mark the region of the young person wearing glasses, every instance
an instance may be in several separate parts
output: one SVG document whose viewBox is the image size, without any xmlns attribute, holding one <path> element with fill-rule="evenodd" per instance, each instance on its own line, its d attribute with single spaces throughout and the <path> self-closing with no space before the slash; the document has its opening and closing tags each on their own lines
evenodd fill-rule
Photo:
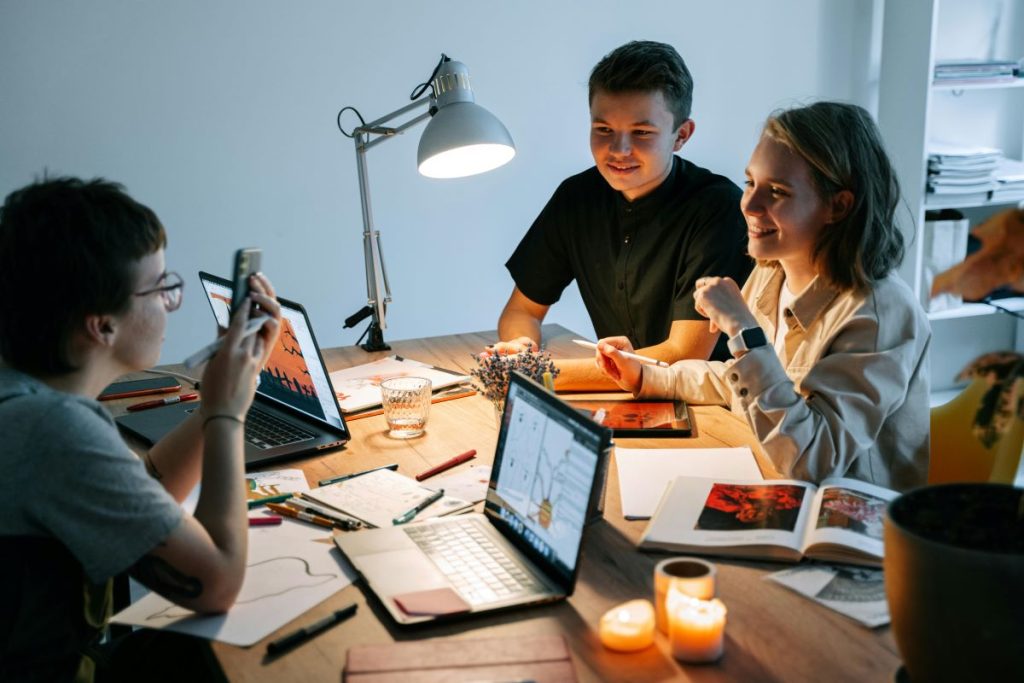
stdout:
<svg viewBox="0 0 1024 683">
<path fill-rule="evenodd" d="M 248 529 L 244 494 L 243 427 L 257 378 L 279 333 L 280 311 L 270 282 L 262 275 L 252 276 L 250 297 L 267 318 L 257 334 L 242 337 L 252 306 L 240 306 L 225 335 L 225 343 L 203 371 L 201 409 L 140 459 L 124 444 L 108 412 L 95 400 L 104 387 L 126 373 L 152 367 L 158 360 L 169 313 L 181 306 L 183 287 L 182 277 L 165 269 L 165 231 L 155 214 L 110 181 L 62 178 L 38 182 L 10 194 L 0 210 L 0 420 L 3 430 L 0 464 L 0 541 L 5 559 L 1 586 L 5 613 L 0 630 L 0 679 L 62 680 L 88 676 L 92 664 L 86 653 L 108 613 L 111 577 L 126 571 L 142 583 L 181 606 L 201 612 L 222 612 L 232 605 L 244 579 Z M 203 484 L 194 516 L 184 513 L 179 504 L 199 481 Z"/>
<path fill-rule="evenodd" d="M 695 295 L 697 310 L 710 319 L 710 328 L 727 334 L 733 359 L 723 362 L 684 360 L 666 369 L 640 365 L 619 352 L 632 350 L 628 340 L 619 336 L 599 342 L 596 362 L 619 386 L 642 397 L 675 396 L 696 403 L 728 405 L 749 424 L 775 467 L 783 476 L 818 482 L 829 476 L 853 477 L 901 491 L 926 483 L 929 447 L 928 352 L 931 335 L 928 319 L 908 286 L 894 273 L 904 254 L 904 240 L 893 215 L 900 199 L 899 184 L 876 125 L 862 108 L 846 104 L 823 102 L 771 115 L 750 159 L 741 207 L 748 225 L 748 249 L 758 264 L 742 289 L 728 277 L 701 277 Z"/>
</svg>

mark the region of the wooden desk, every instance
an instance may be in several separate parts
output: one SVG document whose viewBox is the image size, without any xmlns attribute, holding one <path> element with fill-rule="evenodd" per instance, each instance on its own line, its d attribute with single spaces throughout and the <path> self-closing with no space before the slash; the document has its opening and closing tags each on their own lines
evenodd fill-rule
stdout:
<svg viewBox="0 0 1024 683">
<path fill-rule="evenodd" d="M 655 647 L 637 654 L 619 654 L 603 649 L 595 631 L 600 616 L 614 605 L 633 598 L 653 598 L 653 566 L 664 557 L 635 550 L 646 523 L 622 520 L 615 463 L 609 471 L 604 519 L 587 530 L 576 593 L 565 602 L 409 630 L 396 627 L 383 610 L 354 585 L 344 589 L 249 650 L 214 642 L 213 649 L 230 681 L 308 682 L 340 680 L 348 646 L 422 638 L 475 638 L 558 633 L 567 637 L 580 681 L 890 681 L 900 662 L 889 628 L 872 631 L 763 579 L 785 565 L 717 559 L 719 596 L 728 608 L 726 654 L 717 665 L 681 665 L 671 657 L 665 637 L 658 635 Z M 433 404 L 425 436 L 403 442 L 388 438 L 382 415 L 350 422 L 353 441 L 344 449 L 286 465 L 304 469 L 310 482 L 391 462 L 400 462 L 400 472 L 410 476 L 473 447 L 481 463 L 492 460 L 497 436 L 493 406 L 480 396 Z M 719 407 L 694 407 L 698 436 L 684 440 L 618 440 L 625 447 L 703 447 L 750 446 L 764 463 L 760 448 L 745 423 Z M 495 339 L 492 333 L 473 333 L 391 343 L 393 353 L 467 372 L 475 366 L 471 355 Z M 272 662 L 263 658 L 268 641 L 316 620 L 352 601 L 359 603 L 358 615 Z M 556 355 L 579 356 L 581 351 L 567 340 L 575 336 L 563 327 L 544 326 L 545 345 Z M 327 366 L 335 369 L 381 357 L 352 347 L 324 351 Z"/>
</svg>

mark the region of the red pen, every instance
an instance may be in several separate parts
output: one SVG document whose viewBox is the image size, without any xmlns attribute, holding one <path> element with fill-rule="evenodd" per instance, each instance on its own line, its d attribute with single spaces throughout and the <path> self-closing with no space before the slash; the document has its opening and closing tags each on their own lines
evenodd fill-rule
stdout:
<svg viewBox="0 0 1024 683">
<path fill-rule="evenodd" d="M 475 457 L 476 453 L 475 449 L 469 450 L 415 476 L 416 481 L 421 481 L 467 461 Z"/>
<path fill-rule="evenodd" d="M 264 526 L 281 525 L 283 517 L 278 516 L 269 516 L 255 517 L 248 518 L 248 524 L 250 527 L 259 526 Z"/>
<path fill-rule="evenodd" d="M 127 408 L 128 411 L 136 411 L 168 405 L 197 399 L 199 397 L 197 393 L 190 393 L 161 399 L 146 401 L 130 405 Z"/>
</svg>

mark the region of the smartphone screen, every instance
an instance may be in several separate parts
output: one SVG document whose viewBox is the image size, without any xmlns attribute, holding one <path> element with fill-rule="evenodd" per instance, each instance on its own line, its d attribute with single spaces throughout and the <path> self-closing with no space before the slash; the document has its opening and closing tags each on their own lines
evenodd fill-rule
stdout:
<svg viewBox="0 0 1024 683">
<path fill-rule="evenodd" d="M 182 389 L 179 381 L 174 377 L 159 377 L 112 383 L 99 395 L 98 400 L 109 400 L 128 397 L 174 392 Z"/>
<path fill-rule="evenodd" d="M 259 272 L 261 264 L 262 249 L 256 248 L 243 248 L 235 252 L 232 274 L 233 285 L 231 310 L 232 314 L 236 311 L 241 302 L 247 299 L 249 292 L 249 279 L 252 274 Z"/>
</svg>

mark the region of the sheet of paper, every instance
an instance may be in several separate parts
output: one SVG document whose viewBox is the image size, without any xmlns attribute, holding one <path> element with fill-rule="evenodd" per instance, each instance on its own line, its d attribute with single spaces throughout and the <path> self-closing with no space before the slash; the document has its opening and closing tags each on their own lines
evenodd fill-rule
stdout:
<svg viewBox="0 0 1024 683">
<path fill-rule="evenodd" d="M 763 477 L 750 448 L 724 448 L 638 449 L 617 447 L 615 453 L 623 516 L 627 519 L 647 519 L 651 517 L 667 485 L 674 479 L 681 476 L 744 480 L 753 482 L 762 481 Z"/>
<path fill-rule="evenodd" d="M 470 381 L 470 377 L 449 372 L 418 361 L 392 356 L 375 361 L 331 372 L 330 376 L 341 410 L 346 413 L 360 410 L 381 404 L 382 399 L 379 386 L 382 381 L 395 377 L 411 376 L 422 377 L 431 380 L 433 391 L 450 386 Z"/>
<path fill-rule="evenodd" d="M 309 490 L 309 486 L 303 470 L 297 469 L 284 469 L 249 473 L 245 474 L 247 500 L 257 500 L 275 496 L 286 493 L 304 492 Z"/>
<path fill-rule="evenodd" d="M 774 573 L 764 577 L 780 584 L 823 605 L 852 618 L 864 625 L 873 628 L 887 624 L 890 620 L 882 570 L 841 566 L 807 565 Z"/>
<path fill-rule="evenodd" d="M 250 528 L 246 577 L 236 603 L 225 615 L 200 615 L 176 605 L 154 593 L 150 593 L 113 617 L 111 622 L 179 632 L 242 646 L 250 646 L 351 583 L 355 574 L 331 542 L 329 533 L 318 527 L 287 519 L 278 527 Z"/>
<path fill-rule="evenodd" d="M 376 470 L 364 475 L 323 487 L 316 488 L 305 494 L 312 499 L 376 527 L 391 527 L 393 519 L 411 509 L 440 487 L 433 484 L 420 484 L 413 479 L 390 470 Z M 451 496 L 446 493 L 442 498 L 417 514 L 416 520 L 428 519 L 470 509 L 471 502 Z"/>
<path fill-rule="evenodd" d="M 443 488 L 448 495 L 465 500 L 472 503 L 476 503 L 485 500 L 492 469 L 490 464 L 478 464 L 470 468 L 443 475 L 439 475 L 426 480 L 425 484 L 433 488 Z"/>
</svg>

